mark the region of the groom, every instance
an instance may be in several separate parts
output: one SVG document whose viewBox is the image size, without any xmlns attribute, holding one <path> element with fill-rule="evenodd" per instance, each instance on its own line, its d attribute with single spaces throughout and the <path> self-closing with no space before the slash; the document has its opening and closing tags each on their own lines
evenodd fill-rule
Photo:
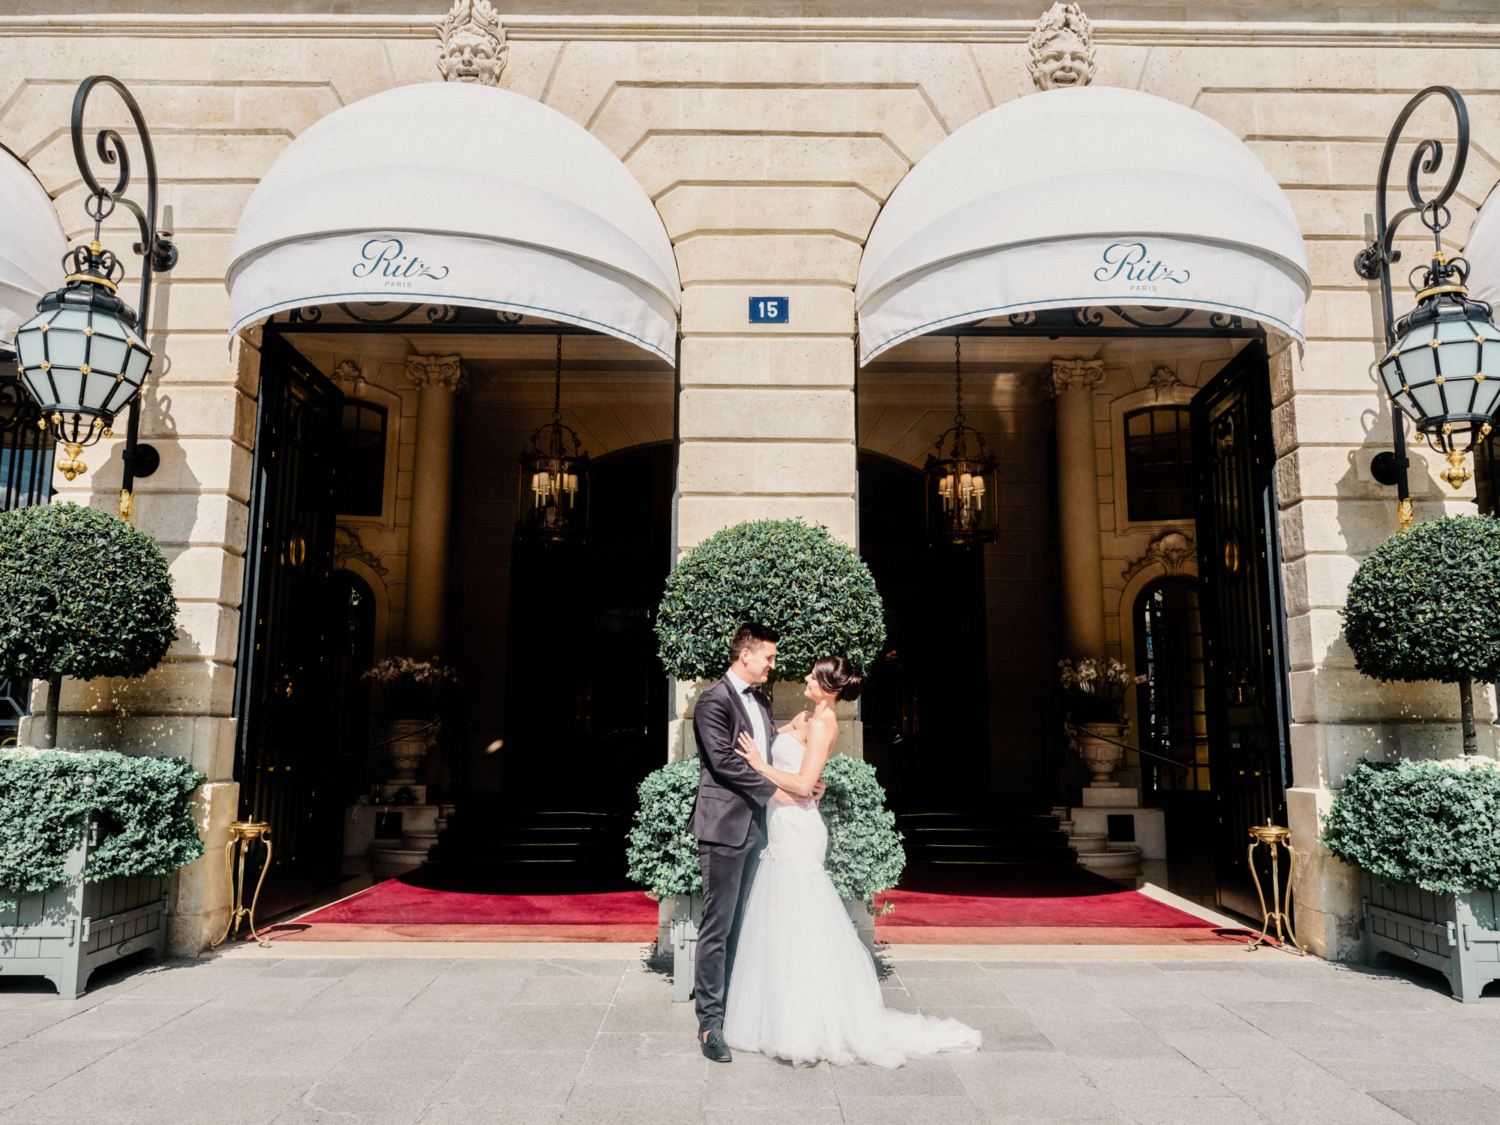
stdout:
<svg viewBox="0 0 1500 1125">
<path fill-rule="evenodd" d="M 722 1036 L 727 986 L 739 925 L 761 851 L 765 846 L 765 806 L 778 787 L 751 768 L 736 751 L 741 733 L 749 733 L 766 761 L 776 730 L 767 699 L 757 690 L 775 667 L 778 633 L 760 624 L 741 625 L 731 640 L 732 663 L 726 675 L 698 698 L 694 710 L 694 730 L 699 750 L 700 784 L 688 831 L 698 839 L 704 903 L 698 936 L 694 987 L 702 1053 L 715 1062 L 730 1062 L 732 1055 Z"/>
</svg>

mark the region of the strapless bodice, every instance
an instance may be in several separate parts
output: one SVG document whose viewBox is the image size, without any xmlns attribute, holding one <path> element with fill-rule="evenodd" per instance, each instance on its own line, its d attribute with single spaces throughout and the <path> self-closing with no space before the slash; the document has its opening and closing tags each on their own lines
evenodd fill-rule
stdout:
<svg viewBox="0 0 1500 1125">
<path fill-rule="evenodd" d="M 806 747 L 791 734 L 778 734 L 771 747 L 771 764 L 774 768 L 793 773 L 800 770 Z"/>
</svg>

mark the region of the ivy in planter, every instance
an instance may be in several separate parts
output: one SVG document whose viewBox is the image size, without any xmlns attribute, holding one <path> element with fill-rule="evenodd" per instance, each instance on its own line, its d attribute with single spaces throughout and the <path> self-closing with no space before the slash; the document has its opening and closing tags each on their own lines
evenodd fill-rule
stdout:
<svg viewBox="0 0 1500 1125">
<path fill-rule="evenodd" d="M 1472 682 L 1491 682 L 1500 677 L 1500 521 L 1486 515 L 1434 519 L 1385 540 L 1362 562 L 1350 584 L 1345 609 L 1345 634 L 1361 674 L 1384 681 L 1436 681 L 1459 684 L 1465 755 L 1478 753 L 1472 701 Z"/>
<path fill-rule="evenodd" d="M 47 717 L 41 744 L 55 746 L 57 697 L 63 677 L 140 676 L 157 666 L 175 637 L 176 606 L 166 559 L 154 540 L 123 520 L 101 511 L 69 503 L 32 506 L 0 513 L 0 679 L 49 680 Z"/>
<path fill-rule="evenodd" d="M 55 750 L 12 749 L 0 752 L 0 901 L 12 901 L 20 895 L 44 891 L 65 881 L 64 864 L 78 841 L 84 817 L 92 811 L 100 820 L 100 839 L 90 852 L 83 878 L 92 883 L 117 876 L 163 877 L 202 855 L 204 849 L 192 813 L 192 793 L 205 779 L 182 758 L 129 757 L 110 751 L 74 752 Z"/>
<path fill-rule="evenodd" d="M 1323 842 L 1338 859 L 1387 882 L 1409 884 L 1434 893 L 1463 893 L 1474 890 L 1500 890 L 1500 774 L 1489 759 L 1464 759 L 1453 762 L 1439 762 L 1359 763 L 1347 777 L 1323 822 Z"/>
<path fill-rule="evenodd" d="M 655 626 L 659 642 L 659 656 L 668 673 L 680 680 L 721 678 L 731 662 L 729 643 L 735 631 L 747 621 L 769 626 L 780 632 L 775 678 L 793 680 L 804 678 L 819 658 L 842 654 L 864 674 L 878 655 L 884 641 L 883 606 L 868 568 L 847 546 L 834 539 L 825 527 L 808 525 L 796 520 L 745 522 L 711 535 L 682 557 L 668 579 Z"/>
<path fill-rule="evenodd" d="M 871 765 L 838 754 L 825 765 L 822 776 L 828 788 L 819 806 L 829 832 L 829 844 L 825 866 L 840 897 L 870 902 L 874 894 L 895 886 L 905 865 L 905 855 L 892 813 L 885 808 L 885 794 Z M 695 758 L 671 764 L 649 774 L 639 787 L 640 804 L 627 843 L 628 878 L 659 895 L 702 893 L 697 841 L 686 830 L 696 797 L 700 766 Z"/>
</svg>

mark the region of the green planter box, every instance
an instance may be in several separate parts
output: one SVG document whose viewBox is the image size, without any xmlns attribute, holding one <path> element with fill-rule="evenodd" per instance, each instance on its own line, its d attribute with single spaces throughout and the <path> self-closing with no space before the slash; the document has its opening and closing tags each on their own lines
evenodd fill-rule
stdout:
<svg viewBox="0 0 1500 1125">
<path fill-rule="evenodd" d="M 78 878 L 84 868 L 90 846 L 97 840 L 97 823 L 88 821 L 66 867 L 71 880 L 44 892 L 22 896 L 14 905 L 0 908 L 0 976 L 43 976 L 54 982 L 60 996 L 71 999 L 84 995 L 90 975 L 99 967 L 148 948 L 159 958 L 164 954 L 167 910 L 166 879 L 120 876 L 89 884 Z"/>
<path fill-rule="evenodd" d="M 1500 895 L 1486 890 L 1462 894 L 1429 892 L 1407 884 L 1387 884 L 1367 874 L 1365 908 L 1372 956 L 1383 951 L 1436 969 L 1447 977 L 1454 996 L 1465 1004 L 1478 1002 L 1485 984 L 1500 978 L 1500 930 L 1497 925 Z"/>
</svg>

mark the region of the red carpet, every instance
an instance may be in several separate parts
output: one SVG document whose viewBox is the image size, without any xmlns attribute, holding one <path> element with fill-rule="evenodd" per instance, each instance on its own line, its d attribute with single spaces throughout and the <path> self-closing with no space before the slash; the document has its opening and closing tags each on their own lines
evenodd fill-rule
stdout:
<svg viewBox="0 0 1500 1125">
<path fill-rule="evenodd" d="M 876 920 L 877 933 L 882 941 L 905 944 L 1079 944 L 1092 945 L 1203 944 L 1223 941 L 1210 923 L 1079 868 L 1016 866 L 973 876 L 954 868 L 921 881 L 931 890 L 895 890 L 876 896 L 881 904 L 894 906 L 893 912 Z M 434 890 L 391 878 L 346 899 L 269 929 L 272 939 L 297 941 L 650 942 L 657 937 L 658 904 L 638 891 L 566 895 L 503 895 Z"/>
<path fill-rule="evenodd" d="M 570 895 L 504 895 L 440 891 L 415 886 L 398 879 L 388 879 L 362 892 L 299 918 L 299 923 L 461 925 L 560 925 L 657 924 L 658 904 L 639 891 Z"/>
<path fill-rule="evenodd" d="M 1101 888 L 1099 893 L 1058 897 L 954 895 L 895 890 L 877 896 L 878 903 L 895 905 L 893 913 L 877 919 L 877 927 L 887 929 L 910 927 L 956 927 L 1057 928 L 1088 927 L 1172 929 L 1212 929 L 1214 924 L 1168 906 L 1135 891 L 1111 883 L 1113 889 Z"/>
<path fill-rule="evenodd" d="M 398 879 L 388 879 L 362 892 L 266 931 L 275 940 L 312 941 L 647 942 L 657 938 L 658 905 L 639 891 L 573 895 L 503 895 L 441 891 L 415 886 Z"/>
</svg>

